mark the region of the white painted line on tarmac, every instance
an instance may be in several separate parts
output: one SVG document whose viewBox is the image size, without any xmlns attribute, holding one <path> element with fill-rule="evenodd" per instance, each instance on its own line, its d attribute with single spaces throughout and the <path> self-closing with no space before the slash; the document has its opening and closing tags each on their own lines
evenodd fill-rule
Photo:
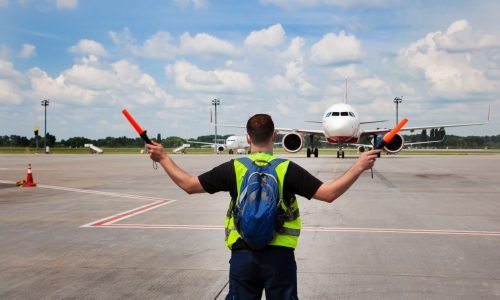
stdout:
<svg viewBox="0 0 500 300">
<path fill-rule="evenodd" d="M 437 230 L 415 229 L 404 229 L 382 228 L 353 228 L 331 227 L 303 227 L 301 231 L 310 232 L 346 232 L 369 233 L 386 233 L 409 234 L 441 235 L 452 235 L 475 236 L 500 236 L 500 232 L 488 231 L 476 231 L 454 230 Z M 132 229 L 164 229 L 199 230 L 223 230 L 225 226 L 219 225 L 189 225 L 145 224 L 117 224 L 105 224 L 91 227 L 121 228 Z"/>
<path fill-rule="evenodd" d="M 73 192 L 92 194 L 108 196 L 124 198 L 136 199 L 143 200 L 166 200 L 158 197 L 153 197 L 137 195 L 124 194 L 112 192 L 108 192 L 92 190 L 81 189 L 65 187 L 58 186 L 44 185 L 39 184 L 38 187 L 41 188 L 51 189 L 58 190 Z"/>
<path fill-rule="evenodd" d="M 154 197 L 107 192 L 46 185 L 38 185 L 39 188 L 42 188 L 75 192 L 117 197 L 144 200 L 154 200 L 155 202 L 107 217 L 81 226 L 82 227 L 94 227 L 147 229 L 147 228 L 156 229 L 172 229 L 205 230 L 223 230 L 225 226 L 209 225 L 174 225 L 152 224 L 115 224 L 118 222 L 137 215 L 144 213 L 175 201 Z M 312 232 L 347 232 L 370 233 L 386 233 L 409 234 L 444 235 L 481 236 L 500 236 L 500 232 L 496 231 L 471 231 L 467 230 L 413 229 L 391 228 L 353 228 L 331 227 L 303 227 L 301 231 Z M 0 180 L 0 183 L 14 184 L 16 182 Z"/>
<path fill-rule="evenodd" d="M 66 187 L 58 186 L 47 185 L 37 184 L 37 188 L 42 188 L 49 189 L 65 191 L 82 193 L 93 194 L 107 196 L 125 198 L 143 200 L 151 200 L 155 201 L 160 200 L 166 200 L 166 199 L 155 197 L 136 195 L 118 193 L 112 192 L 108 192 L 93 190 L 82 189 Z M 0 183 L 15 184 L 16 182 L 0 180 Z M 167 200 L 172 202 L 176 200 Z"/>
</svg>

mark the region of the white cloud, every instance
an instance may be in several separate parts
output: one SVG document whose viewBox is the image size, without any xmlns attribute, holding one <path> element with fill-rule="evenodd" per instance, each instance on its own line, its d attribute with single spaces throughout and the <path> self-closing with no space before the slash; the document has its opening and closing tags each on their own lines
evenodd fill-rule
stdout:
<svg viewBox="0 0 500 300">
<path fill-rule="evenodd" d="M 490 63 L 482 49 L 493 47 L 496 37 L 479 33 L 471 29 L 467 21 L 461 20 L 452 24 L 446 33 L 438 32 L 429 33 L 423 38 L 411 44 L 406 48 L 399 50 L 399 62 L 401 66 L 411 72 L 421 72 L 434 92 L 441 96 L 462 97 L 468 94 L 491 92 L 499 87 L 498 82 L 487 78 L 484 71 Z M 473 39 L 477 42 L 474 46 Z"/>
<path fill-rule="evenodd" d="M 61 10 L 66 9 L 73 9 L 77 8 L 78 4 L 78 0 L 56 0 L 56 7 Z"/>
<path fill-rule="evenodd" d="M 22 102 L 22 98 L 20 89 L 12 82 L 7 80 L 4 80 L 0 79 L 0 103 L 8 105 L 16 105 L 21 103 Z"/>
<path fill-rule="evenodd" d="M 137 45 L 129 29 L 126 27 L 120 32 L 108 32 L 109 35 L 113 42 L 120 47 L 131 54 L 136 56 L 153 59 L 169 59 L 175 57 L 178 53 L 178 49 L 173 42 L 173 39 L 170 33 L 161 31 L 156 33 L 144 42 L 143 45 Z"/>
<path fill-rule="evenodd" d="M 277 91 L 292 91 L 293 88 L 290 82 L 284 76 L 280 75 L 274 75 L 267 83 L 268 86 L 270 90 Z"/>
<path fill-rule="evenodd" d="M 362 88 L 364 92 L 370 95 L 370 97 L 382 96 L 386 95 L 388 96 L 392 94 L 390 87 L 382 80 L 378 77 L 376 76 L 372 76 L 372 77 L 361 79 L 357 81 L 357 85 L 361 88 Z"/>
<path fill-rule="evenodd" d="M 75 45 L 70 47 L 69 50 L 72 53 L 76 54 L 91 55 L 99 57 L 107 55 L 106 51 L 102 45 L 94 40 L 82 39 Z"/>
<path fill-rule="evenodd" d="M 11 54 L 11 50 L 4 44 L 0 44 L 0 59 L 7 59 L 9 58 Z"/>
<path fill-rule="evenodd" d="M 71 86 L 69 85 L 77 86 L 83 89 L 94 91 L 102 91 L 119 88 L 119 81 L 117 80 L 117 74 L 111 66 L 101 64 L 96 57 L 91 55 L 87 58 L 83 58 L 79 63 L 74 65 L 69 69 L 63 72 L 64 82 L 66 86 Z"/>
<path fill-rule="evenodd" d="M 312 84 L 308 82 L 302 64 L 292 61 L 286 64 L 286 78 L 296 85 L 295 86 L 299 89 L 298 90 L 301 95 L 308 95 L 313 92 L 314 88 Z"/>
<path fill-rule="evenodd" d="M 6 60 L 0 59 L 0 79 L 11 79 L 18 80 L 22 75 L 21 73 L 16 70 L 15 69 L 12 63 Z"/>
<path fill-rule="evenodd" d="M 231 43 L 217 38 L 213 36 L 206 33 L 202 33 L 196 34 L 193 38 L 188 32 L 181 34 L 180 40 L 180 44 L 179 48 L 182 53 L 190 54 L 209 55 L 224 55 L 231 56 L 236 54 L 236 49 Z"/>
<path fill-rule="evenodd" d="M 469 23 L 465 20 L 458 20 L 451 24 L 447 30 L 446 33 L 436 32 L 433 36 L 437 46 L 441 49 L 449 51 L 467 51 L 477 49 L 486 49 L 500 46 L 500 41 L 496 36 L 489 34 L 484 34 L 473 30 Z"/>
<path fill-rule="evenodd" d="M 287 59 L 293 60 L 298 62 L 303 63 L 303 56 L 302 49 L 305 44 L 305 40 L 303 38 L 299 37 L 294 37 L 291 42 L 289 46 L 285 52 L 284 51 L 283 56 Z"/>
<path fill-rule="evenodd" d="M 361 6 L 365 7 L 367 6 L 384 7 L 398 2 L 400 0 L 261 0 L 260 2 L 266 5 L 271 4 L 284 8 L 290 8 L 309 7 L 325 5 L 328 6 L 337 6 L 346 7 Z"/>
<path fill-rule="evenodd" d="M 285 32 L 281 24 L 276 24 L 269 27 L 270 28 L 263 29 L 259 31 L 253 31 L 245 38 L 244 45 L 251 48 L 264 48 L 271 49 L 275 48 L 279 46 L 284 42 L 285 36 Z"/>
<path fill-rule="evenodd" d="M 172 39 L 171 35 L 167 32 L 158 32 L 149 39 L 145 41 L 143 46 L 133 46 L 133 52 L 134 54 L 142 57 L 158 59 L 166 59 L 175 57 L 178 51 L 175 45 L 172 44 Z"/>
<path fill-rule="evenodd" d="M 195 7 L 193 8 L 198 9 L 204 8 L 208 6 L 208 0 L 175 0 L 175 3 L 179 6 L 183 8 Z"/>
<path fill-rule="evenodd" d="M 229 70 L 216 70 L 206 71 L 199 68 L 197 66 L 186 61 L 183 60 L 167 66 L 165 70 L 167 75 L 174 78 L 176 86 L 184 90 L 200 92 L 215 92 L 238 93 L 243 93 L 250 92 L 253 88 L 253 84 L 248 74 Z"/>
<path fill-rule="evenodd" d="M 0 103 L 7 105 L 16 105 L 21 104 L 23 99 L 26 95 L 27 88 L 25 86 L 27 82 L 24 76 L 21 72 L 17 71 L 11 62 L 4 60 L 0 58 Z"/>
<path fill-rule="evenodd" d="M 311 61 L 316 64 L 321 65 L 330 65 L 348 63 L 360 61 L 365 56 L 361 48 L 361 42 L 353 35 L 349 35 L 342 31 L 339 35 L 333 33 L 329 33 L 323 36 L 321 40 L 313 45 L 311 49 Z"/>
<path fill-rule="evenodd" d="M 36 48 L 34 45 L 28 44 L 23 44 L 21 49 L 19 53 L 19 57 L 24 58 L 30 58 L 35 56 L 36 54 Z"/>
<path fill-rule="evenodd" d="M 100 62 L 97 57 L 91 56 L 81 60 L 55 78 L 51 77 L 44 71 L 38 68 L 33 68 L 27 73 L 31 84 L 33 97 L 43 97 L 57 99 L 61 103 L 66 103 L 86 105 L 98 102 L 102 106 L 116 105 L 116 103 L 143 104 L 159 104 L 163 106 L 178 107 L 192 104 L 187 102 L 180 103 L 165 91 L 157 85 L 156 81 L 148 74 L 143 72 L 139 66 L 126 60 L 122 60 L 109 64 Z"/>
</svg>

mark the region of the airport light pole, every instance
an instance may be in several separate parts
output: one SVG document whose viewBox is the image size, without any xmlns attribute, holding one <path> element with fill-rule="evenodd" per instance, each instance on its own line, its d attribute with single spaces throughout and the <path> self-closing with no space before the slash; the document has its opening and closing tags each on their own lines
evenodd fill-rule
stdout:
<svg viewBox="0 0 500 300">
<path fill-rule="evenodd" d="M 215 152 L 217 155 L 218 151 L 217 134 L 217 106 L 220 105 L 220 100 L 216 98 L 212 100 L 212 105 L 216 106 L 215 107 L 215 129 L 214 146 Z"/>
<path fill-rule="evenodd" d="M 403 102 L 402 101 L 402 97 L 396 97 L 394 98 L 394 102 L 396 105 L 396 125 L 397 125 L 399 120 L 398 117 L 398 107 L 399 103 Z"/>
<path fill-rule="evenodd" d="M 47 106 L 49 106 L 49 100 L 45 99 L 46 100 L 41 101 L 41 105 L 44 106 L 45 112 L 45 118 L 44 135 L 44 150 L 47 154 L 46 142 L 47 138 Z"/>
</svg>

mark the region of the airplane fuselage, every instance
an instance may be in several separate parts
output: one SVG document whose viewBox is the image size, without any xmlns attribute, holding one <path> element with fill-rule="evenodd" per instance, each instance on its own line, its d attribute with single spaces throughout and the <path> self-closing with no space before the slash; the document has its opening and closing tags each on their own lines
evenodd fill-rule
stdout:
<svg viewBox="0 0 500 300">
<path fill-rule="evenodd" d="M 358 114 L 352 106 L 344 103 L 340 103 L 330 106 L 323 115 L 322 123 L 326 140 L 330 143 L 357 143 L 361 135 L 360 123 Z"/>
<path fill-rule="evenodd" d="M 249 144 L 247 143 L 246 136 L 242 136 L 236 135 L 234 136 L 229 136 L 226 140 L 226 145 L 227 149 L 234 150 L 243 149 L 247 149 L 249 148 Z"/>
</svg>

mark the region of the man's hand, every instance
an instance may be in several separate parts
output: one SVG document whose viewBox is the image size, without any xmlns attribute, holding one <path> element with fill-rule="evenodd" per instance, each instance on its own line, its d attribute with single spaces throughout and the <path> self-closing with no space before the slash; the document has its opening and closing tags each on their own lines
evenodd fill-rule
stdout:
<svg viewBox="0 0 500 300">
<path fill-rule="evenodd" d="M 167 158 L 167 154 L 166 154 L 162 145 L 152 141 L 152 144 L 146 144 L 146 150 L 147 148 L 149 155 L 150 153 L 150 158 L 154 161 L 159 162 L 164 159 Z"/>
<path fill-rule="evenodd" d="M 363 152 L 355 164 L 355 167 L 359 168 L 362 172 L 363 171 L 373 168 L 374 165 L 379 153 L 383 150 L 380 149 L 377 149 L 369 151 Z"/>
</svg>

